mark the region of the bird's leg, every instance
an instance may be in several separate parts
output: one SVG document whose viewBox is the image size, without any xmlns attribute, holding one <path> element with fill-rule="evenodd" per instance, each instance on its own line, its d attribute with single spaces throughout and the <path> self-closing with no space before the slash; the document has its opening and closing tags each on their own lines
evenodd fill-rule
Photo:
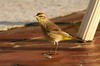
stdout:
<svg viewBox="0 0 100 66">
<path fill-rule="evenodd" d="M 56 54 L 58 47 L 58 42 L 56 42 L 56 46 L 54 52 L 54 56 Z"/>
<path fill-rule="evenodd" d="M 51 47 L 50 52 L 49 50 L 49 54 L 52 54 L 53 48 L 55 45 L 55 41 Z"/>
<path fill-rule="evenodd" d="M 53 48 L 55 45 L 55 41 L 54 43 L 51 47 L 50 51 L 47 53 L 42 54 L 49 58 L 52 58 L 52 55 L 54 55 Z"/>
</svg>

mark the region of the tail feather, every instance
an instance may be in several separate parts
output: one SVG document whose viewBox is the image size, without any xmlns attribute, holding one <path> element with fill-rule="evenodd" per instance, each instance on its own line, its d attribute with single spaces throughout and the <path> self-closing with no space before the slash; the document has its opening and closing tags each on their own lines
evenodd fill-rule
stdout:
<svg viewBox="0 0 100 66">
<path fill-rule="evenodd" d="M 73 40 L 74 38 L 75 37 L 67 36 L 62 38 L 64 39 L 62 40 Z"/>
<path fill-rule="evenodd" d="M 73 40 L 75 38 L 73 37 L 67 33 L 66 32 L 62 32 L 63 34 L 63 40 Z"/>
</svg>

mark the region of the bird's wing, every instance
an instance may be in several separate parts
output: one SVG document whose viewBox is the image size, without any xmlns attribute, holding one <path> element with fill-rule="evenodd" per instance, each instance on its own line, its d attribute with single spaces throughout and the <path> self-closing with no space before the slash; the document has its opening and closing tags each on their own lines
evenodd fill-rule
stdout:
<svg viewBox="0 0 100 66">
<path fill-rule="evenodd" d="M 61 40 L 72 40 L 74 38 L 72 36 L 67 33 L 63 31 L 52 31 L 47 33 L 51 35 L 48 35 L 53 38 L 58 37 L 63 39 Z"/>
<path fill-rule="evenodd" d="M 73 38 L 71 35 L 63 31 L 58 32 L 63 36 L 63 40 L 72 40 Z"/>
<path fill-rule="evenodd" d="M 69 37 L 72 36 L 67 33 L 63 31 L 52 31 L 49 33 L 60 35 L 67 37 L 65 36 Z"/>
<path fill-rule="evenodd" d="M 56 31 L 61 31 L 61 30 L 57 25 L 52 22 L 48 22 L 46 23 L 45 24 L 45 28 L 47 32 Z"/>
<path fill-rule="evenodd" d="M 64 36 L 71 36 L 71 35 L 63 31 L 58 32 Z"/>
</svg>

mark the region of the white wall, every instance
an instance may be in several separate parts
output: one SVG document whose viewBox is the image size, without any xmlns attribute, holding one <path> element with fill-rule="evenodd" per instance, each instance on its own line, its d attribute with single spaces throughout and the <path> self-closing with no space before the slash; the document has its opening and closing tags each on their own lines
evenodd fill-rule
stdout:
<svg viewBox="0 0 100 66">
<path fill-rule="evenodd" d="M 3 25 L 5 26 L 4 24 L 7 22 L 15 22 L 15 24 L 18 24 L 18 22 L 31 22 L 36 21 L 35 16 L 38 12 L 42 12 L 47 14 L 49 17 L 50 18 L 56 17 L 62 15 L 72 12 L 78 11 L 86 9 L 89 2 L 89 0 L 0 0 L 0 22 L 5 22 Z M 2 24 L 3 23 L 0 23 L 1 26 Z"/>
</svg>

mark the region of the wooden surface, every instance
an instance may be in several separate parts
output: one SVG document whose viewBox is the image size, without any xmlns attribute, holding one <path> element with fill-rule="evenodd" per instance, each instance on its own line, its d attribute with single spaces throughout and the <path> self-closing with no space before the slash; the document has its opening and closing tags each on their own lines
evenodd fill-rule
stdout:
<svg viewBox="0 0 100 66">
<path fill-rule="evenodd" d="M 52 45 L 53 44 L 47 41 L 43 37 L 41 30 L 39 26 L 33 26 L 21 28 L 18 28 L 3 32 L 0 32 L 0 66 L 15 66 L 17 64 L 19 66 L 100 66 L 100 34 L 100 24 L 96 33 L 95 38 L 93 42 L 85 43 L 81 43 L 79 40 L 65 41 L 59 43 L 59 46 L 57 54 L 53 56 L 54 57 L 50 59 L 43 55 L 43 53 L 47 52 L 49 50 Z M 83 19 L 80 19 L 76 21 L 72 21 L 76 23 L 70 23 L 70 22 L 66 20 L 68 17 L 70 20 L 69 16 L 66 16 L 66 18 L 64 16 L 64 19 L 61 17 L 63 21 L 64 22 L 57 21 L 60 23 L 57 23 L 62 29 L 75 37 L 78 31 L 80 25 L 80 21 Z M 71 19 L 76 19 L 76 17 L 77 16 L 79 16 L 78 12 L 77 15 L 75 16 L 73 16 L 74 14 L 71 15 Z M 54 19 L 55 23 L 57 19 Z M 80 17 L 77 17 L 77 19 L 78 19 Z M 59 17 L 58 21 L 60 19 Z M 32 38 L 34 39 L 31 39 Z"/>
</svg>

